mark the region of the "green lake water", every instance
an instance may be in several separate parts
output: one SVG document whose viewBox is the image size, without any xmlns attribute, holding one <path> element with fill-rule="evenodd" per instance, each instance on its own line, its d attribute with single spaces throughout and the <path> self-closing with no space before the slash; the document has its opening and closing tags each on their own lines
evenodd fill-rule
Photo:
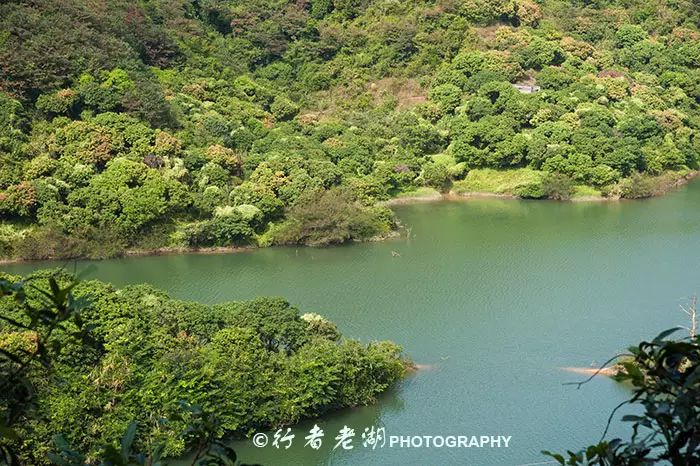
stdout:
<svg viewBox="0 0 700 466">
<path fill-rule="evenodd" d="M 601 377 L 579 389 L 562 384 L 582 378 L 559 369 L 566 366 L 591 366 L 645 338 L 651 338 L 665 328 L 688 323 L 678 306 L 700 288 L 700 183 L 694 183 L 660 199 L 616 203 L 566 203 L 486 199 L 402 206 L 395 209 L 403 224 L 410 228 L 410 238 L 324 249 L 302 248 L 275 248 L 233 254 L 138 257 L 96 262 L 90 275 L 120 286 L 147 281 L 179 298 L 211 303 L 270 295 L 284 296 L 304 311 L 318 312 L 336 322 L 345 335 L 363 340 L 388 339 L 401 343 L 412 360 L 429 366 L 406 379 L 370 407 L 343 411 L 315 421 L 325 432 L 324 444 L 318 452 L 305 446 L 303 438 L 315 422 L 306 422 L 292 430 L 296 435 L 291 449 L 255 448 L 250 441 L 234 443 L 243 461 L 267 464 L 313 465 L 416 464 L 522 465 L 548 461 L 539 451 L 573 449 L 598 441 L 611 409 L 629 394 L 625 388 Z M 360 435 L 369 426 L 384 427 L 386 435 L 511 435 L 509 448 L 492 449 L 408 448 L 363 448 Z M 335 435 L 345 424 L 356 431 L 353 450 L 332 450 Z M 36 263 L 2 266 L 3 270 L 24 273 L 48 264 Z M 620 422 L 613 423 L 612 433 L 627 432 Z"/>
</svg>

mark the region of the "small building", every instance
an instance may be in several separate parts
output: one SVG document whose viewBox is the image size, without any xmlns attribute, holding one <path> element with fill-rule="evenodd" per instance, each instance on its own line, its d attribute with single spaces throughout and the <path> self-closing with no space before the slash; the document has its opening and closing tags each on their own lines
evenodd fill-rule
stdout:
<svg viewBox="0 0 700 466">
<path fill-rule="evenodd" d="M 526 94 L 530 94 L 538 92 L 542 89 L 534 83 L 516 83 L 512 85 L 520 92 Z"/>
</svg>

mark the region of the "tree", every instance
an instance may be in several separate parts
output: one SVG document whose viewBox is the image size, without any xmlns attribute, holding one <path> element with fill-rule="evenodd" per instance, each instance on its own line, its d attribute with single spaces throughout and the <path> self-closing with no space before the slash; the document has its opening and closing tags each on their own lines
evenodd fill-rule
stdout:
<svg viewBox="0 0 700 466">
<path fill-rule="evenodd" d="M 4 342 L 0 350 L 0 451 L 0 459 L 9 466 L 21 465 L 24 461 L 19 445 L 23 442 L 17 429 L 24 416 L 30 415 L 36 400 L 34 383 L 30 375 L 37 365 L 50 373 L 53 361 L 59 354 L 63 345 L 62 338 L 57 334 L 65 333 L 68 338 L 80 344 L 91 342 L 89 333 L 91 328 L 84 323 L 80 313 L 90 304 L 85 298 L 77 299 L 71 294 L 77 283 L 75 281 L 62 288 L 54 277 L 48 277 L 49 290 L 42 289 L 32 283 L 0 281 L 0 298 L 11 299 L 15 302 L 13 313 L 3 312 L 0 316 L 4 328 L 8 326 L 18 332 L 11 336 L 14 341 Z M 27 287 L 39 294 L 39 302 L 29 299 L 27 294 Z"/>
<path fill-rule="evenodd" d="M 549 173 L 543 177 L 542 184 L 542 188 L 547 198 L 554 200 L 566 200 L 570 199 L 573 193 L 573 180 L 568 176 L 561 173 Z"/>
<path fill-rule="evenodd" d="M 529 45 L 518 51 L 518 57 L 520 65 L 525 69 L 541 69 L 549 65 L 558 65 L 564 62 L 565 58 L 565 53 L 561 47 L 556 43 L 536 36 Z"/>
<path fill-rule="evenodd" d="M 282 298 L 259 298 L 247 303 L 236 304 L 225 309 L 232 313 L 238 324 L 254 330 L 254 334 L 258 337 L 266 351 L 284 351 L 291 353 L 297 350 L 305 341 L 308 324 L 300 319 L 299 310 Z M 219 311 L 222 308 L 214 308 Z"/>
<path fill-rule="evenodd" d="M 441 192 L 447 192 L 451 183 L 451 179 L 448 167 L 444 163 L 432 162 L 424 165 L 422 174 L 421 175 L 425 184 L 438 190 Z"/>
<path fill-rule="evenodd" d="M 56 257 L 65 242 L 66 256 L 119 254 L 128 249 L 179 248 L 191 244 L 225 244 L 251 237 L 242 223 L 212 218 L 217 208 L 253 205 L 264 213 L 253 229 L 257 245 L 268 245 L 275 234 L 299 224 L 288 217 L 298 200 L 318 191 L 346 186 L 364 207 L 414 189 L 427 180 L 434 186 L 446 186 L 443 169 L 429 164 L 431 156 L 444 153 L 455 158 L 449 177 L 458 181 L 470 167 L 505 169 L 524 167 L 568 175 L 576 183 L 597 187 L 639 173 L 657 175 L 700 167 L 699 107 L 700 95 L 700 15 L 689 0 L 649 7 L 649 1 L 620 3 L 616 0 L 558 0 L 545 8 L 541 0 L 442 0 L 436 3 L 365 0 L 252 0 L 245 2 L 198 0 L 174 9 L 169 2 L 101 2 L 44 0 L 32 2 L 0 2 L 0 212 L 18 233 L 2 251 L 15 257 Z M 103 186 L 113 172 L 109 164 L 140 163 L 147 180 L 134 179 L 134 186 Z M 520 93 L 522 81 L 538 83 L 539 92 Z M 102 232 L 113 241 L 91 240 Z M 105 249 L 97 243 L 120 245 Z"/>
<path fill-rule="evenodd" d="M 576 77 L 571 75 L 571 73 L 560 67 L 548 66 L 540 71 L 537 75 L 537 84 L 544 89 L 561 90 L 576 81 Z"/>
<path fill-rule="evenodd" d="M 292 118 L 297 114 L 299 110 L 298 106 L 288 99 L 279 95 L 275 97 L 275 98 L 270 107 L 270 111 L 275 117 L 277 119 L 281 121 L 288 120 Z"/>
<path fill-rule="evenodd" d="M 215 215 L 212 219 L 190 225 L 185 231 L 188 244 L 193 247 L 214 246 L 229 246 L 243 244 L 253 236 L 255 232 L 251 224 L 251 220 L 245 219 L 240 211 L 233 210 L 225 215 Z"/>
<path fill-rule="evenodd" d="M 467 166 L 471 168 L 489 166 L 490 154 L 498 149 L 500 145 L 502 155 L 506 158 L 512 151 L 501 144 L 516 136 L 515 130 L 516 124 L 512 119 L 495 116 L 488 116 L 479 121 L 466 124 L 456 136 L 453 143 L 452 150 L 456 160 L 460 162 L 466 162 Z M 514 145 L 521 143 L 520 137 Z M 518 149 L 514 149 L 516 153 Z"/>
<path fill-rule="evenodd" d="M 501 17 L 508 17 L 514 15 L 516 8 L 516 3 L 512 0 L 462 0 L 460 7 L 461 13 L 471 20 L 483 24 L 487 24 Z"/>
<path fill-rule="evenodd" d="M 452 84 L 446 83 L 447 84 L 442 84 L 435 87 L 430 91 L 430 99 L 437 104 L 441 111 L 446 114 L 453 113 L 457 106 L 461 103 L 462 93 L 460 88 Z"/>
<path fill-rule="evenodd" d="M 630 47 L 648 38 L 647 32 L 639 25 L 627 24 L 622 24 L 616 32 L 615 37 L 617 46 L 620 48 Z"/>
</svg>

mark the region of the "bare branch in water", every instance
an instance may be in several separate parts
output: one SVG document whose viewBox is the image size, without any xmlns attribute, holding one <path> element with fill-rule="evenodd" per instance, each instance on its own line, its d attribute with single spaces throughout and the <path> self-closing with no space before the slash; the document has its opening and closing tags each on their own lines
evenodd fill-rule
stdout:
<svg viewBox="0 0 700 466">
<path fill-rule="evenodd" d="M 681 327 L 688 331 L 691 339 L 696 338 L 697 334 L 697 294 L 694 294 L 690 301 L 690 305 L 687 307 L 680 305 L 681 310 L 686 313 L 689 317 L 691 322 L 690 327 Z"/>
<path fill-rule="evenodd" d="M 615 356 L 606 361 L 603 365 L 598 368 L 595 373 L 593 373 L 590 377 L 583 381 L 579 382 L 567 382 L 562 385 L 576 385 L 578 390 L 585 384 L 589 382 L 597 376 L 604 370 L 607 368 L 610 363 L 616 360 L 621 357 L 626 356 L 634 356 L 628 353 L 623 353 Z"/>
</svg>

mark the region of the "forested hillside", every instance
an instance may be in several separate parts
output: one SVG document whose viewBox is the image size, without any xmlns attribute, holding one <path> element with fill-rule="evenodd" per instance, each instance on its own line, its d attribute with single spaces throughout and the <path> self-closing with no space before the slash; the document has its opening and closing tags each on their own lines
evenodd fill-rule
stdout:
<svg viewBox="0 0 700 466">
<path fill-rule="evenodd" d="M 443 191 L 497 191 L 530 198 L 566 198 L 579 195 L 645 197 L 697 168 L 700 149 L 700 5 L 691 0 L 438 0 L 434 1 L 362 0 L 193 0 L 89 1 L 37 0 L 0 3 L 0 256 L 32 258 L 118 255 L 127 249 L 280 244 L 327 244 L 386 235 L 393 227 L 392 213 L 376 203 L 426 186 Z"/>
</svg>

